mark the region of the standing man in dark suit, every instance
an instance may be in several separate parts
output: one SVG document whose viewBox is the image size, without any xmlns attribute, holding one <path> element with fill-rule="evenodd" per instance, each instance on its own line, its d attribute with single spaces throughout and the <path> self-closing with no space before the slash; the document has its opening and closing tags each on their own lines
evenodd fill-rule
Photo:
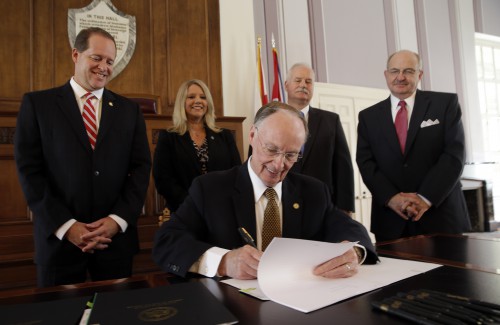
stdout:
<svg viewBox="0 0 500 325">
<path fill-rule="evenodd" d="M 303 158 L 293 166 L 291 171 L 300 173 L 314 177 L 324 182 L 328 187 L 332 196 L 333 203 L 351 217 L 354 210 L 354 180 L 352 160 L 339 115 L 335 113 L 312 107 L 309 104 L 313 96 L 315 75 L 313 69 L 304 63 L 297 63 L 290 68 L 285 83 L 288 104 L 299 110 L 303 113 L 308 125 L 309 136 L 303 149 Z"/>
<path fill-rule="evenodd" d="M 267 242 L 277 236 L 330 242 L 359 241 L 363 246 L 353 249 L 316 267 L 313 274 L 329 278 L 348 277 L 357 273 L 358 265 L 364 261 L 375 264 L 377 256 L 364 226 L 342 213 L 333 206 L 327 186 L 318 180 L 308 176 L 287 172 L 300 157 L 300 150 L 307 136 L 307 126 L 304 119 L 295 108 L 283 103 L 273 102 L 259 109 L 250 132 L 250 143 L 253 153 L 246 163 L 225 171 L 215 171 L 196 178 L 193 182 L 186 199 L 169 221 L 165 222 L 155 236 L 154 259 L 165 271 L 184 276 L 190 271 L 208 276 L 226 276 L 242 279 L 256 278 L 259 261 Z M 275 204 L 275 213 L 271 215 L 277 218 L 274 236 L 266 236 L 267 230 L 265 225 L 269 216 L 265 206 Z M 256 241 L 256 248 L 246 244 L 238 232 L 238 227 L 244 227 Z M 277 196 L 267 199 L 265 192 L 273 192 Z"/>
<path fill-rule="evenodd" d="M 15 156 L 20 182 L 29 206 L 34 215 L 35 259 L 37 266 L 37 282 L 40 287 L 84 282 L 89 272 L 92 281 L 126 277 L 131 276 L 133 256 L 138 250 L 137 220 L 143 206 L 150 175 L 151 159 L 143 116 L 137 104 L 104 88 L 111 78 L 116 52 L 116 43 L 109 33 L 99 28 L 90 28 L 81 31 L 76 38 L 72 56 L 75 67 L 74 77 L 61 87 L 25 94 L 18 115 L 15 139 Z"/>
<path fill-rule="evenodd" d="M 456 94 L 416 90 L 423 74 L 421 61 L 418 54 L 407 50 L 402 50 L 391 55 L 388 59 L 385 74 L 386 81 L 391 93 L 390 97 L 359 113 L 357 153 L 356 158 L 363 180 L 373 195 L 371 218 L 371 231 L 375 234 L 377 242 L 420 234 L 439 233 L 460 233 L 470 230 L 470 222 L 464 197 L 461 188 L 460 177 L 464 166 L 465 156 L 464 130 L 461 120 L 461 111 Z"/>
</svg>

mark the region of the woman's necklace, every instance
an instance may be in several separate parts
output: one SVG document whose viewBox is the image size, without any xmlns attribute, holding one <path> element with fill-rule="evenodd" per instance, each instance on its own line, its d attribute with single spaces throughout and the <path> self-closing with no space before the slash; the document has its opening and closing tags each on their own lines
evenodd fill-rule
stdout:
<svg viewBox="0 0 500 325">
<path fill-rule="evenodd" d="M 190 136 L 193 141 L 197 146 L 201 146 L 205 138 L 205 130 L 206 129 L 202 128 L 198 130 L 195 130 L 191 128 L 189 130 Z"/>
</svg>

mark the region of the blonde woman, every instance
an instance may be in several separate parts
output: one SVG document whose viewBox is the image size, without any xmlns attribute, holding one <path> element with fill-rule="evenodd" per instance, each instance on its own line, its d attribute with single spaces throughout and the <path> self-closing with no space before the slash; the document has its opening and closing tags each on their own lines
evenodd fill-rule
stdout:
<svg viewBox="0 0 500 325">
<path fill-rule="evenodd" d="M 165 199 L 168 207 L 172 213 L 178 208 L 188 194 L 188 190 L 194 178 L 200 175 L 213 171 L 228 169 L 241 164 L 241 160 L 234 137 L 230 131 L 215 126 L 215 116 L 213 100 L 209 90 L 202 80 L 193 79 L 185 82 L 179 88 L 174 106 L 173 119 L 173 126 L 167 130 L 161 131 L 159 137 L 155 152 L 153 166 L 153 174 L 157 190 Z"/>
</svg>

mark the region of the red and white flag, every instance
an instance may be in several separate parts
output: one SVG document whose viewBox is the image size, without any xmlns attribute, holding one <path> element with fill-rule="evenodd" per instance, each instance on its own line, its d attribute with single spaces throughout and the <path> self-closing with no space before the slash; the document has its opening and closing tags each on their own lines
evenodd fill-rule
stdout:
<svg viewBox="0 0 500 325">
<path fill-rule="evenodd" d="M 262 63 L 261 48 L 261 39 L 262 38 L 258 37 L 257 42 L 257 73 L 258 85 L 260 96 L 261 104 L 262 106 L 268 103 L 268 96 L 267 92 L 265 79 L 264 76 Z"/>
<path fill-rule="evenodd" d="M 272 35 L 272 49 L 273 57 L 274 77 L 271 100 L 274 101 L 278 101 L 283 102 L 284 100 L 284 95 L 283 97 L 284 91 L 283 82 L 281 77 L 281 73 L 279 65 L 278 54 L 275 44 L 274 35 Z"/>
</svg>

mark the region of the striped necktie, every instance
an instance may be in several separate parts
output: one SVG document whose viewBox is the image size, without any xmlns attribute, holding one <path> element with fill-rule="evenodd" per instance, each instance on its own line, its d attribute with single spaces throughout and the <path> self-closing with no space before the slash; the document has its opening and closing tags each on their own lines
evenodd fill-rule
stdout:
<svg viewBox="0 0 500 325">
<path fill-rule="evenodd" d="M 97 123 L 96 112 L 91 100 L 93 98 L 97 98 L 93 94 L 89 92 L 84 96 L 86 99 L 84 105 L 82 116 L 84 121 L 85 127 L 92 149 L 96 148 L 95 147 L 97 136 Z"/>
</svg>

